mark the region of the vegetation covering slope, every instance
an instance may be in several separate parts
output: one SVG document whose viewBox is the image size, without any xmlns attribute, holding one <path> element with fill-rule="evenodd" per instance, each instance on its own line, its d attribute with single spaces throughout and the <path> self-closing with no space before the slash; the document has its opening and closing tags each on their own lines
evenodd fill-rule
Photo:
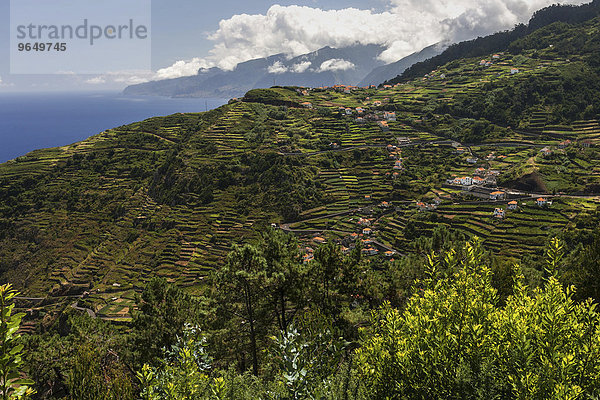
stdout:
<svg viewBox="0 0 600 400">
<path fill-rule="evenodd" d="M 581 300 L 600 299 L 598 284 L 600 159 L 600 114 L 597 51 L 600 23 L 597 17 L 580 23 L 551 24 L 511 43 L 507 51 L 455 60 L 406 83 L 365 88 L 342 86 L 323 88 L 277 87 L 252 91 L 211 112 L 160 117 L 108 130 L 74 145 L 36 151 L 0 166 L 0 274 L 25 294 L 16 301 L 28 313 L 22 330 L 27 333 L 28 374 L 36 380 L 39 398 L 182 398 L 184 392 L 190 398 L 368 398 L 375 393 L 381 398 L 483 398 L 492 392 L 498 398 L 590 398 L 598 394 L 596 356 L 598 324 L 594 306 Z M 565 329 L 543 336 L 551 316 L 550 326 Z M 469 321 L 464 327 L 457 330 L 455 321 Z M 508 350 L 515 346 L 525 350 L 517 355 Z M 414 346 L 430 344 L 423 354 Z M 576 292 L 561 285 L 577 284 Z"/>
</svg>

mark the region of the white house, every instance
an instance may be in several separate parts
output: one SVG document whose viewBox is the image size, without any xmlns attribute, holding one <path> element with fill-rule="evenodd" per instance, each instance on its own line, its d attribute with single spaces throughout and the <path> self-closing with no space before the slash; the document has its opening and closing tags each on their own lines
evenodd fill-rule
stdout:
<svg viewBox="0 0 600 400">
<path fill-rule="evenodd" d="M 473 184 L 473 181 L 471 177 L 467 176 L 464 177 L 456 178 L 455 181 L 458 181 L 460 185 L 467 186 L 469 186 Z"/>
<path fill-rule="evenodd" d="M 513 68 L 512 67 L 511 72 L 512 75 L 517 74 L 520 72 L 518 68 Z"/>
<path fill-rule="evenodd" d="M 388 111 L 384 112 L 384 119 L 386 119 L 388 121 L 396 121 L 396 113 L 394 112 L 386 112 Z"/>
<path fill-rule="evenodd" d="M 501 200 L 505 198 L 505 193 L 501 191 L 495 191 L 491 193 L 490 194 L 490 200 Z"/>
<path fill-rule="evenodd" d="M 543 207 L 548 205 L 548 200 L 544 198 L 541 197 L 536 200 L 536 204 L 540 207 Z"/>
<path fill-rule="evenodd" d="M 504 209 L 499 208 L 495 208 L 494 213 L 493 211 L 493 216 L 496 218 L 502 219 L 505 217 L 505 213 Z"/>
<path fill-rule="evenodd" d="M 518 202 L 513 200 L 508 203 L 508 210 L 516 210 L 518 207 Z"/>
<path fill-rule="evenodd" d="M 378 254 L 378 250 L 372 247 L 370 247 L 362 249 L 362 253 L 368 255 L 374 255 Z"/>
<path fill-rule="evenodd" d="M 482 178 L 478 176 L 474 176 L 472 179 L 472 183 L 475 185 L 483 185 L 485 183 L 485 179 Z"/>
</svg>

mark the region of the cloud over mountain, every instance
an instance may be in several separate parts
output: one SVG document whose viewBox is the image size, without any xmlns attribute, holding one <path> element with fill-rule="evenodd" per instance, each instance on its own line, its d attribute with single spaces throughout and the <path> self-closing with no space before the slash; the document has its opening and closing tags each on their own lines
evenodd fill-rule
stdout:
<svg viewBox="0 0 600 400">
<path fill-rule="evenodd" d="M 434 43 L 446 40 L 460 41 L 511 28 L 517 23 L 526 22 L 536 10 L 555 3 L 568 4 L 583 4 L 581 0 L 390 0 L 387 10 L 381 13 L 353 8 L 330 10 L 295 5 L 289 6 L 272 5 L 265 14 L 248 15 L 242 14 L 220 21 L 218 30 L 207 37 L 215 43 L 208 57 L 178 62 L 157 72 L 155 79 L 173 78 L 195 74 L 200 69 L 214 66 L 231 71 L 238 63 L 281 53 L 292 57 L 311 52 L 326 46 L 340 48 L 357 44 L 365 45 L 374 44 L 387 47 L 379 56 L 385 62 L 392 62 Z M 283 73 L 283 66 L 272 65 L 272 73 Z M 297 70 L 308 69 L 311 65 L 301 64 Z"/>
<path fill-rule="evenodd" d="M 318 70 L 319 72 L 332 71 L 343 71 L 355 68 L 355 66 L 353 63 L 343 59 L 331 59 L 323 62 Z"/>
</svg>

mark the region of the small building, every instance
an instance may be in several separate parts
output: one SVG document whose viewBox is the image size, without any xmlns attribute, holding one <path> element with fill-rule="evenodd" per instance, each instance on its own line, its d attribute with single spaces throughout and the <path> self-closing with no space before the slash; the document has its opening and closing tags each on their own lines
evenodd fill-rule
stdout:
<svg viewBox="0 0 600 400">
<path fill-rule="evenodd" d="M 591 147 L 592 142 L 590 141 L 592 140 L 585 140 L 581 142 L 581 147 L 587 148 Z"/>
<path fill-rule="evenodd" d="M 472 177 L 466 176 L 464 177 L 460 177 L 455 179 L 454 181 L 458 184 L 464 186 L 469 186 L 473 184 L 473 180 Z"/>
<path fill-rule="evenodd" d="M 572 142 L 571 141 L 571 140 L 566 139 L 568 140 L 562 141 L 564 142 L 559 143 L 558 147 L 561 149 L 562 149 L 566 148 L 570 146 Z"/>
<path fill-rule="evenodd" d="M 383 201 L 380 205 L 380 207 L 384 208 L 388 208 L 392 205 L 389 202 L 385 201 Z"/>
<path fill-rule="evenodd" d="M 395 164 L 393 168 L 395 170 L 401 170 L 403 169 L 403 165 L 401 160 L 397 160 L 396 159 Z"/>
<path fill-rule="evenodd" d="M 365 194 L 364 199 L 370 201 L 371 199 L 371 195 L 366 195 Z"/>
<path fill-rule="evenodd" d="M 545 198 L 541 197 L 537 199 L 536 200 L 536 204 L 540 207 L 544 207 L 548 205 L 548 200 Z"/>
<path fill-rule="evenodd" d="M 351 249 L 347 247 L 343 246 L 342 245 L 341 250 L 344 255 L 348 255 L 351 251 Z"/>
<path fill-rule="evenodd" d="M 367 227 L 371 225 L 371 221 L 368 219 L 360 217 L 358 221 L 358 225 L 364 226 L 368 226 Z"/>
<path fill-rule="evenodd" d="M 382 102 L 380 101 L 374 101 L 373 104 L 373 106 L 377 107 L 382 105 Z"/>
<path fill-rule="evenodd" d="M 308 253 L 303 256 L 303 263 L 306 264 L 313 261 L 314 259 L 314 255 L 312 253 Z"/>
<path fill-rule="evenodd" d="M 504 209 L 499 208 L 495 208 L 494 213 L 493 211 L 493 215 L 495 218 L 504 219 L 505 217 L 505 213 Z"/>
<path fill-rule="evenodd" d="M 540 153 L 545 157 L 551 156 L 553 153 L 553 151 L 548 147 L 544 147 L 544 148 L 540 150 Z"/>
<path fill-rule="evenodd" d="M 416 205 L 420 212 L 421 211 L 427 210 L 427 205 L 423 202 L 417 202 Z"/>
<path fill-rule="evenodd" d="M 386 112 L 388 111 L 384 112 L 384 119 L 386 119 L 388 121 L 396 121 L 396 113 L 394 112 Z"/>
<path fill-rule="evenodd" d="M 508 210 L 516 210 L 518 207 L 518 202 L 513 200 L 513 201 L 508 202 L 508 207 L 507 205 Z"/>
<path fill-rule="evenodd" d="M 485 60 L 481 60 L 479 63 L 480 66 L 484 66 L 486 65 L 488 61 L 484 59 Z"/>
<path fill-rule="evenodd" d="M 351 114 L 353 113 L 351 108 L 346 108 L 345 110 L 345 114 L 349 116 L 349 115 L 353 115 Z"/>
<path fill-rule="evenodd" d="M 481 167 L 480 167 L 475 170 L 475 174 L 476 176 L 480 176 L 482 177 L 486 175 L 486 171 L 485 168 Z"/>
<path fill-rule="evenodd" d="M 362 253 L 366 255 L 376 255 L 378 254 L 378 250 L 372 247 L 362 248 Z"/>
<path fill-rule="evenodd" d="M 490 194 L 490 200 L 503 200 L 505 197 L 505 192 L 499 191 L 495 191 L 491 193 Z"/>
<path fill-rule="evenodd" d="M 374 231 L 370 228 L 364 228 L 362 231 L 363 234 L 366 235 L 371 235 L 373 232 Z"/>
<path fill-rule="evenodd" d="M 485 183 L 485 179 L 484 179 L 479 176 L 474 176 L 472 179 L 472 184 L 475 185 L 483 185 Z"/>
<path fill-rule="evenodd" d="M 385 252 L 384 255 L 386 258 L 390 258 L 394 256 L 395 253 L 393 251 L 389 251 L 389 250 Z"/>
<path fill-rule="evenodd" d="M 379 127 L 380 127 L 382 131 L 387 131 L 389 130 L 389 126 L 387 122 L 385 121 L 378 121 L 377 123 Z"/>
<path fill-rule="evenodd" d="M 311 109 L 313 108 L 312 103 L 308 102 L 305 102 L 301 103 L 302 106 L 306 108 Z"/>
<path fill-rule="evenodd" d="M 520 72 L 518 68 L 512 68 L 510 72 L 512 75 L 517 74 Z"/>
<path fill-rule="evenodd" d="M 323 244 L 327 241 L 323 238 L 321 237 L 314 237 L 313 240 L 315 243 L 319 244 Z"/>
<path fill-rule="evenodd" d="M 477 163 L 479 159 L 476 157 L 470 157 L 469 159 L 468 157 L 466 161 L 470 164 L 475 164 Z"/>
</svg>

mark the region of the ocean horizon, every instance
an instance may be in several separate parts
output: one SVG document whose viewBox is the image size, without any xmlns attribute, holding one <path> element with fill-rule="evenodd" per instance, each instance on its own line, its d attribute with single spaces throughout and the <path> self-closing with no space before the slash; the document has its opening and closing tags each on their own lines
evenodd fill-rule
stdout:
<svg viewBox="0 0 600 400">
<path fill-rule="evenodd" d="M 119 92 L 83 92 L 57 93 L 48 92 L 44 93 L 0 93 L 0 164 L 38 149 L 62 146 L 80 141 L 111 128 L 157 116 L 171 115 L 180 112 L 201 112 L 216 108 L 227 103 L 228 99 L 179 98 L 126 96 Z"/>
</svg>

